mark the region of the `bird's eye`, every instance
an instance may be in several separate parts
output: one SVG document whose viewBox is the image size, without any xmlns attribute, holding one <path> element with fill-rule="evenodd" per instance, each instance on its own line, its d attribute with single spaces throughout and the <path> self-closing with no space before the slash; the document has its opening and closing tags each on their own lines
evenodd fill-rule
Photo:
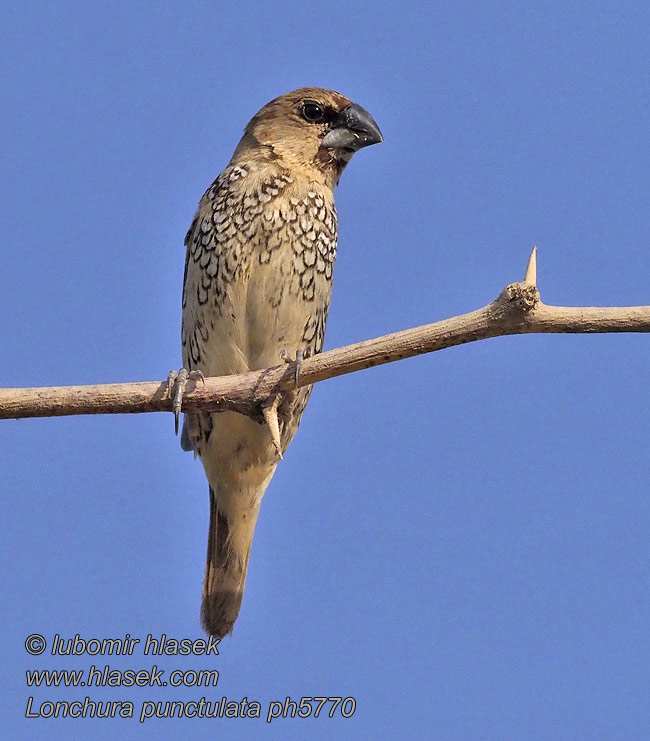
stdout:
<svg viewBox="0 0 650 741">
<path fill-rule="evenodd" d="M 302 104 L 301 112 L 304 119 L 311 123 L 318 123 L 324 121 L 325 117 L 325 109 L 319 104 L 312 101 L 307 101 Z"/>
</svg>

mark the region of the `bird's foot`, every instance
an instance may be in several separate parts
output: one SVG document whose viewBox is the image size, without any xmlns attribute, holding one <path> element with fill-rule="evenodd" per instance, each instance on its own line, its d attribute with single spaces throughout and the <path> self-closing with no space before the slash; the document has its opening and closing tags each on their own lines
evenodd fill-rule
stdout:
<svg viewBox="0 0 650 741">
<path fill-rule="evenodd" d="M 195 381 L 200 380 L 204 383 L 205 379 L 204 374 L 199 370 L 194 370 L 190 371 L 186 368 L 182 368 L 178 371 L 174 370 L 170 370 L 167 380 L 167 388 L 168 394 L 172 399 L 172 412 L 174 413 L 175 427 L 175 434 L 178 435 L 179 423 L 179 417 L 182 410 L 182 401 L 184 392 L 188 381 L 191 380 Z"/>
<path fill-rule="evenodd" d="M 312 348 L 309 346 L 304 349 L 297 349 L 295 359 L 292 358 L 290 353 L 286 350 L 281 350 L 280 357 L 286 364 L 295 363 L 294 372 L 294 377 L 295 387 L 297 388 L 301 373 L 303 360 L 309 358 L 312 354 Z"/>
</svg>

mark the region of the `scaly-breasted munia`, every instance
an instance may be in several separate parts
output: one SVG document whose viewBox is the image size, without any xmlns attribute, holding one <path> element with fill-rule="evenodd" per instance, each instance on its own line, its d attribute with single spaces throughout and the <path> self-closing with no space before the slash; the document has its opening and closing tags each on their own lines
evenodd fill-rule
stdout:
<svg viewBox="0 0 650 741">
<path fill-rule="evenodd" d="M 220 376 L 275 366 L 284 358 L 322 351 L 337 243 L 337 219 L 332 192 L 354 151 L 383 140 L 379 128 L 369 113 L 337 92 L 315 88 L 302 88 L 281 96 L 264 106 L 251 120 L 228 166 L 205 193 L 188 233 L 182 305 L 182 342 L 185 379 L 189 370 L 203 376 Z M 275 443 L 269 427 L 237 412 L 186 413 L 181 441 L 184 449 L 193 450 L 201 459 L 210 487 L 210 520 L 207 562 L 203 589 L 202 622 L 207 632 L 220 638 L 231 632 L 241 606 L 251 544 L 261 501 L 282 454 L 295 434 L 312 387 L 303 387 L 285 399 Z"/>
</svg>

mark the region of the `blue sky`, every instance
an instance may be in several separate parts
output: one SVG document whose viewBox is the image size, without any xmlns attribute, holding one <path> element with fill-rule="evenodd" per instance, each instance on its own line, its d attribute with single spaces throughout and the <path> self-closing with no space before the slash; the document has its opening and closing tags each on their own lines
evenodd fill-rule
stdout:
<svg viewBox="0 0 650 741">
<path fill-rule="evenodd" d="M 266 495 L 256 533 L 243 608 L 235 632 L 215 657 L 29 657 L 23 645 L 28 635 L 98 638 L 146 635 L 196 638 L 208 516 L 207 486 L 200 466 L 180 450 L 170 414 L 2 421 L 3 533 L 2 725 L 12 738 L 242 738 L 630 739 L 650 736 L 650 489 L 648 384 L 650 338 L 642 335 L 552 336 L 496 338 L 319 383 L 297 436 Z M 199 197 L 228 161 L 247 120 L 270 98 L 304 84 L 335 88 L 368 109 L 382 128 L 386 143 L 357 154 L 338 187 L 339 249 L 326 345 L 328 349 L 482 307 L 523 273 L 531 245 L 539 247 L 539 285 L 544 302 L 571 305 L 649 304 L 650 259 L 648 6 L 634 2 L 491 2 L 317 3 L 288 1 L 280 3 L 13 3 L 3 7 L 0 217 L 4 241 L 0 319 L 2 386 L 20 386 L 156 380 L 180 364 L 180 302 L 185 234 Z M 154 720 L 24 719 L 27 701 L 84 699 L 102 700 L 156 701 L 214 699 L 271 701 L 322 695 L 357 698 L 352 718 Z M 216 688 L 26 688 L 26 669 L 150 668 L 155 663 L 166 670 L 218 668 Z"/>
</svg>

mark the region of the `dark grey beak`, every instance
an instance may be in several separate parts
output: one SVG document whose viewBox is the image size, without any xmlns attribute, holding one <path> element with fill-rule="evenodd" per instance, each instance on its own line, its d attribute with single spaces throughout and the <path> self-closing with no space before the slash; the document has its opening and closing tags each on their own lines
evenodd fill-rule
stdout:
<svg viewBox="0 0 650 741">
<path fill-rule="evenodd" d="M 329 130 L 325 135 L 321 144 L 321 148 L 336 148 L 354 151 L 373 144 L 382 142 L 383 138 L 379 128 L 371 115 L 363 108 L 357 104 L 352 103 L 342 111 L 332 123 Z"/>
</svg>

